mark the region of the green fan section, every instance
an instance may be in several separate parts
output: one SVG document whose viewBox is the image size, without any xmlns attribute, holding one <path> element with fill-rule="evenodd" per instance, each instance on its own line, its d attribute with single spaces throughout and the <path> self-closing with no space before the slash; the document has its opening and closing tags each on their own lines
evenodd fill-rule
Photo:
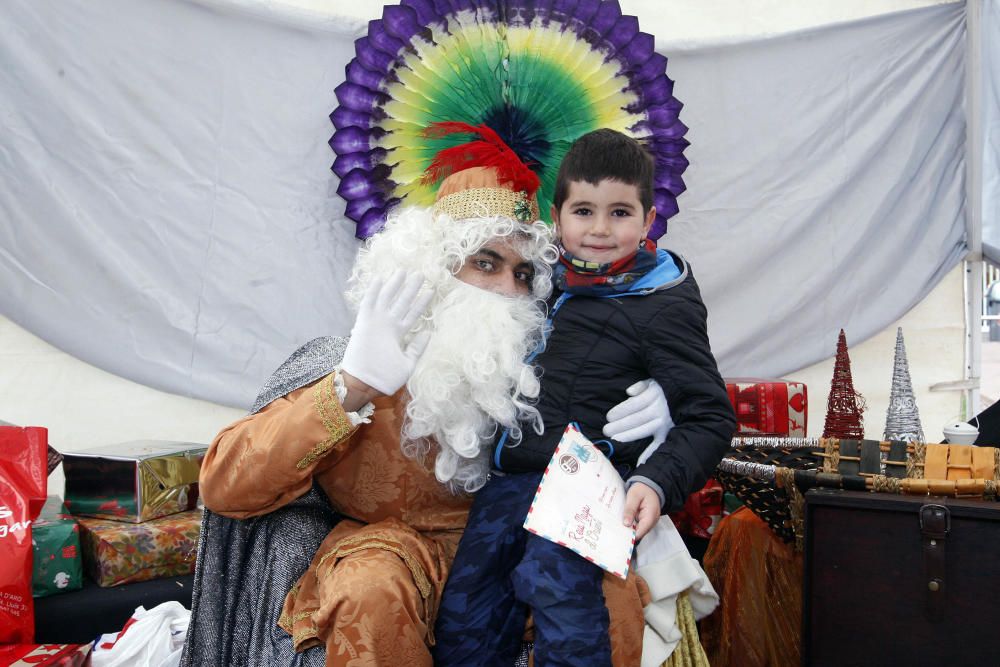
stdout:
<svg viewBox="0 0 1000 667">
<path fill-rule="evenodd" d="M 642 118 L 624 110 L 635 98 L 624 90 L 628 80 L 617 72 L 617 67 L 569 31 L 521 28 L 509 29 L 493 24 L 451 24 L 448 32 L 434 33 L 432 42 L 415 40 L 413 53 L 409 53 L 395 71 L 398 81 L 386 88 L 390 101 L 383 106 L 388 117 L 380 125 L 387 133 L 378 144 L 390 151 L 386 162 L 392 166 L 391 180 L 398 185 L 393 195 L 404 198 L 406 204 L 427 206 L 433 203 L 436 186 L 420 182 L 424 171 L 438 151 L 470 139 L 459 134 L 431 140 L 422 133 L 434 121 L 460 121 L 472 124 L 487 123 L 500 134 L 539 175 L 542 183 L 538 196 L 543 218 L 547 220 L 559 164 L 574 139 L 600 126 L 626 130 Z"/>
</svg>

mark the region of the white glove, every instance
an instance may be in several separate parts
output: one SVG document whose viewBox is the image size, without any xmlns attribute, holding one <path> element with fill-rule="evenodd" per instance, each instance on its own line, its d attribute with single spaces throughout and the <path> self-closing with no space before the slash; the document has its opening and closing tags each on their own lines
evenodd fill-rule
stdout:
<svg viewBox="0 0 1000 667">
<path fill-rule="evenodd" d="M 419 274 L 406 275 L 402 270 L 397 270 L 383 286 L 381 279 L 373 279 L 365 293 L 341 364 L 341 369 L 384 395 L 392 395 L 407 382 L 429 339 L 429 332 L 423 332 L 414 337 L 404 349 L 403 338 L 427 307 L 432 297 L 430 289 L 418 297 L 425 278 Z"/>
<path fill-rule="evenodd" d="M 653 436 L 652 446 L 663 442 L 667 434 L 674 424 L 670 414 L 669 407 L 662 389 L 655 380 L 649 379 L 634 384 L 625 391 L 631 397 L 609 410 L 606 416 L 608 422 L 603 429 L 604 435 L 620 442 L 630 442 Z"/>
</svg>

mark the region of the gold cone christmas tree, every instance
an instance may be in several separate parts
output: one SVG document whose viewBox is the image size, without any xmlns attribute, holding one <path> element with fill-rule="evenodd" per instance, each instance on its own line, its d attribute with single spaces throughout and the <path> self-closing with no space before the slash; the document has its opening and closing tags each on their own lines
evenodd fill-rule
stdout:
<svg viewBox="0 0 1000 667">
<path fill-rule="evenodd" d="M 863 412 L 866 408 L 864 398 L 854 389 L 845 333 L 841 328 L 839 336 L 834 369 L 823 434 L 823 438 L 858 439 L 864 439 Z"/>
<path fill-rule="evenodd" d="M 907 442 L 925 442 L 913 391 L 901 326 L 897 331 L 891 390 L 884 434 L 884 440 L 899 440 Z"/>
</svg>

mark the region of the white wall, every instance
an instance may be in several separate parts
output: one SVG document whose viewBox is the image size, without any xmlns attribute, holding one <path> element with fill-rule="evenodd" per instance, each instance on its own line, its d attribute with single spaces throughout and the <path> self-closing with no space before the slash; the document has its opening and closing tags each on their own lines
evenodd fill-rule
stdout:
<svg viewBox="0 0 1000 667">
<path fill-rule="evenodd" d="M 64 353 L 5 318 L 0 317 L 0 420 L 20 425 L 43 426 L 49 428 L 49 443 L 62 453 L 99 445 L 138 439 L 180 440 L 207 444 L 222 427 L 243 415 L 244 411 L 159 391 L 113 375 Z M 64 483 L 60 467 L 50 478 L 49 494 L 62 495 Z"/>
</svg>

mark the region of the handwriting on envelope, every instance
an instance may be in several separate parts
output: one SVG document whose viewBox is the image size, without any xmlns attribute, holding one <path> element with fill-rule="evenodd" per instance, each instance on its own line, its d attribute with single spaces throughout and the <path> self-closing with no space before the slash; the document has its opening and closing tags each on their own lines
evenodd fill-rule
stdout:
<svg viewBox="0 0 1000 667">
<path fill-rule="evenodd" d="M 568 548 L 621 578 L 627 577 L 635 540 L 635 530 L 622 524 L 625 497 L 623 481 L 611 463 L 572 423 L 567 427 L 545 472 L 524 523 L 525 529 Z"/>
</svg>

